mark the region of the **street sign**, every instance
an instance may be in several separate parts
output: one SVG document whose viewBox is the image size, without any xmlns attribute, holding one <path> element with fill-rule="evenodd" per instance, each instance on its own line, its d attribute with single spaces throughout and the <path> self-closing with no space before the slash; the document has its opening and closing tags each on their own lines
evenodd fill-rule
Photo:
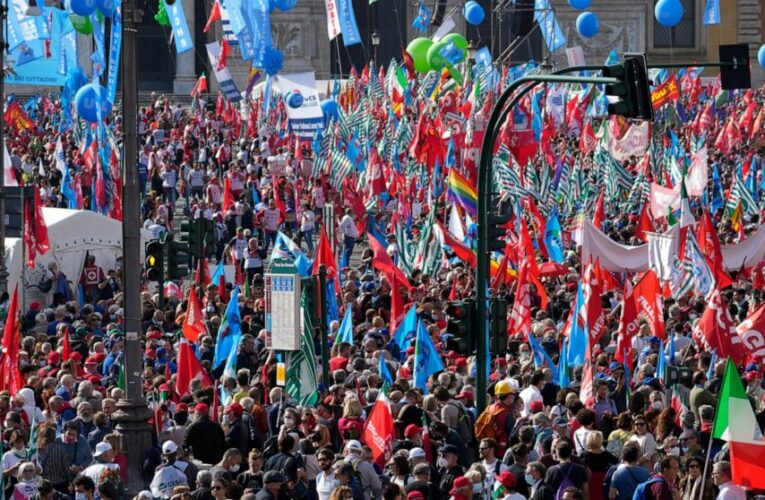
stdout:
<svg viewBox="0 0 765 500">
<path fill-rule="evenodd" d="M 288 266 L 275 266 L 273 270 L 265 276 L 265 299 L 266 347 L 270 349 L 291 351 L 300 349 L 301 329 L 301 311 L 300 307 L 301 277 L 295 272 L 291 272 Z"/>
</svg>

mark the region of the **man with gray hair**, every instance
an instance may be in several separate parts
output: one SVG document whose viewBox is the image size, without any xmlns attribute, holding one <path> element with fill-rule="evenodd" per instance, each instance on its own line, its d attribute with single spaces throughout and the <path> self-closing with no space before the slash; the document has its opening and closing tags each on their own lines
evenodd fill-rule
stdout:
<svg viewBox="0 0 765 500">
<path fill-rule="evenodd" d="M 211 490 L 211 485 L 213 477 L 209 470 L 200 470 L 196 476 L 196 488 L 191 493 L 192 500 L 214 500 Z"/>
<path fill-rule="evenodd" d="M 719 490 L 716 500 L 746 500 L 747 497 L 746 492 L 742 487 L 731 483 L 732 479 L 731 464 L 727 461 L 721 461 L 714 464 L 712 474 L 712 478 L 715 485 L 718 486 Z"/>
<path fill-rule="evenodd" d="M 361 479 L 361 486 L 366 500 L 373 498 L 380 498 L 382 494 L 382 484 L 379 477 L 371 463 L 363 458 L 362 453 L 362 447 L 360 442 L 356 440 L 350 440 L 346 442 L 344 450 L 344 461 L 351 465 L 355 471 L 358 471 Z"/>
</svg>

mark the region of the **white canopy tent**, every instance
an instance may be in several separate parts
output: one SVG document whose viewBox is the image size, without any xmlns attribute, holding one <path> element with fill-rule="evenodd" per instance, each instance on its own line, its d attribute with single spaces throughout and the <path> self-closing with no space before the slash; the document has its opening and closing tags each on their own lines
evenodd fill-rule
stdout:
<svg viewBox="0 0 765 500">
<path fill-rule="evenodd" d="M 122 255 L 122 223 L 91 211 L 53 208 L 43 208 L 43 214 L 48 230 L 51 249 L 45 255 L 37 256 L 34 268 L 25 268 L 23 289 L 24 293 L 19 295 L 24 305 L 34 300 L 41 300 L 45 305 L 51 302 L 52 295 L 41 292 L 39 286 L 48 276 L 48 263 L 56 262 L 75 290 L 83 267 L 86 253 L 96 256 L 96 264 L 103 268 L 105 273 L 110 269 L 115 269 L 117 258 Z M 9 292 L 20 282 L 21 271 L 27 258 L 24 254 L 23 240 L 18 238 L 6 238 L 6 260 L 9 276 Z M 144 253 L 144 244 L 151 239 L 151 233 L 142 229 L 140 250 L 142 260 Z"/>
</svg>

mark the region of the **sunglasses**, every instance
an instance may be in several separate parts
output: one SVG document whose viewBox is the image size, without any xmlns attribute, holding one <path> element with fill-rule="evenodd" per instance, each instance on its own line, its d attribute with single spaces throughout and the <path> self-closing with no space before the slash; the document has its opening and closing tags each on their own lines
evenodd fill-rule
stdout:
<svg viewBox="0 0 765 500">
<path fill-rule="evenodd" d="M 217 491 L 217 490 L 221 490 L 224 488 L 221 486 L 214 486 L 210 489 Z"/>
</svg>

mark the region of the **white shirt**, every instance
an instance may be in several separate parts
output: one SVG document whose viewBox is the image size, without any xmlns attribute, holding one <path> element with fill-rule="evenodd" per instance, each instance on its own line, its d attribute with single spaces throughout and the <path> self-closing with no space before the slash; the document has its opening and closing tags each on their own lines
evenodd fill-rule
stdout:
<svg viewBox="0 0 765 500">
<path fill-rule="evenodd" d="M 530 412 L 530 406 L 533 401 L 539 401 L 543 403 L 543 398 L 540 391 L 538 387 L 534 385 L 532 385 L 521 391 L 520 396 L 524 404 L 524 407 L 521 413 L 521 417 L 527 417 Z"/>
<path fill-rule="evenodd" d="M 508 469 L 507 465 L 498 458 L 495 457 L 494 461 L 490 463 L 487 463 L 486 460 L 482 460 L 480 464 L 484 467 L 486 474 L 484 481 L 484 490 L 488 492 L 492 491 L 492 488 L 495 483 L 496 477 L 503 472 Z M 496 464 L 499 463 L 499 466 Z"/>
<path fill-rule="evenodd" d="M 747 496 L 745 490 L 740 486 L 736 485 L 729 481 L 720 485 L 719 493 L 716 498 L 718 500 L 746 500 Z"/>
<path fill-rule="evenodd" d="M 19 450 L 24 454 L 21 457 L 12 450 L 5 453 L 2 457 L 2 466 L 3 470 L 9 469 L 19 463 L 27 461 L 27 454 L 26 449 Z M 14 477 L 18 477 L 18 469 L 11 475 Z"/>
<path fill-rule="evenodd" d="M 339 226 L 340 231 L 344 236 L 354 238 L 354 239 L 358 238 L 358 230 L 355 223 L 353 219 L 350 215 L 345 215 L 342 219 Z"/>
<path fill-rule="evenodd" d="M 516 492 L 517 493 L 512 493 L 500 498 L 503 500 L 526 500 L 526 497 Z"/>
<path fill-rule="evenodd" d="M 574 439 L 575 449 L 577 456 L 581 457 L 587 450 L 587 440 L 589 435 L 592 431 L 587 429 L 583 427 L 579 427 L 574 433 Z"/>
<path fill-rule="evenodd" d="M 94 483 L 98 484 L 100 477 L 102 473 L 105 469 L 110 469 L 115 471 L 119 471 L 119 465 L 114 463 L 104 463 L 96 462 L 91 465 L 81 472 L 82 474 L 91 478 L 94 482 Z"/>
<path fill-rule="evenodd" d="M 315 219 L 315 215 L 313 211 L 309 209 L 301 211 L 301 231 L 309 231 L 314 229 Z"/>
<path fill-rule="evenodd" d="M 317 475 L 316 482 L 316 488 L 319 500 L 327 500 L 330 498 L 331 494 L 334 489 L 334 481 L 335 477 L 333 473 L 328 474 L 322 471 Z"/>
</svg>

